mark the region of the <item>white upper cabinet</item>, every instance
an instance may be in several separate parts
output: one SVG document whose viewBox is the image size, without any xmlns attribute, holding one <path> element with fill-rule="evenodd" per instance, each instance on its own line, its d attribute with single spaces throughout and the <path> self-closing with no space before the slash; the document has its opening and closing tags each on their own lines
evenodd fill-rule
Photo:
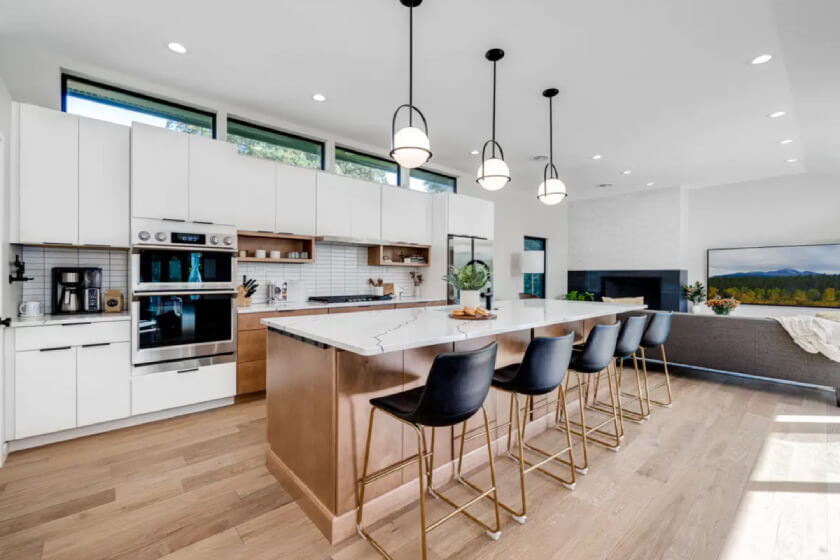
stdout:
<svg viewBox="0 0 840 560">
<path fill-rule="evenodd" d="M 381 184 L 352 179 L 348 187 L 351 191 L 351 237 L 356 239 L 377 241 L 381 239 Z"/>
<path fill-rule="evenodd" d="M 343 237 L 368 241 L 379 241 L 381 234 L 381 184 L 320 172 L 317 181 L 317 235 Z"/>
<path fill-rule="evenodd" d="M 382 214 L 381 218 L 382 230 L 381 237 L 384 242 L 397 242 L 423 244 L 431 244 L 431 211 L 432 195 L 399 187 L 382 186 Z"/>
<path fill-rule="evenodd" d="M 78 229 L 79 245 L 103 245 L 127 247 L 129 243 L 129 181 L 130 127 L 93 119 L 79 118 L 79 170 Z"/>
<path fill-rule="evenodd" d="M 270 232 L 274 232 L 275 218 L 275 168 L 276 164 L 272 161 L 246 156 L 234 156 L 234 176 L 231 195 L 235 198 L 236 214 L 236 227 L 241 230 Z"/>
<path fill-rule="evenodd" d="M 79 118 L 73 115 L 30 105 L 19 105 L 19 241 L 23 243 L 55 243 L 76 245 L 78 241 Z"/>
<path fill-rule="evenodd" d="M 136 217 L 175 219 L 186 221 L 189 217 L 189 134 L 137 123 L 132 126 L 131 147 L 131 187 L 132 215 Z"/>
<path fill-rule="evenodd" d="M 447 234 L 479 237 L 492 240 L 494 236 L 494 202 L 462 195 L 448 194 L 448 216 L 447 220 L 448 226 Z"/>
<path fill-rule="evenodd" d="M 274 231 L 301 235 L 316 235 L 316 206 L 318 174 L 317 170 L 281 164 L 276 164 L 276 221 L 274 225 Z"/>
<path fill-rule="evenodd" d="M 189 139 L 189 162 L 188 173 L 189 195 L 189 209 L 188 216 L 190 221 L 234 225 L 236 221 L 236 208 L 235 199 L 238 190 L 234 170 L 238 151 L 234 144 L 194 135 L 182 135 Z"/>
</svg>

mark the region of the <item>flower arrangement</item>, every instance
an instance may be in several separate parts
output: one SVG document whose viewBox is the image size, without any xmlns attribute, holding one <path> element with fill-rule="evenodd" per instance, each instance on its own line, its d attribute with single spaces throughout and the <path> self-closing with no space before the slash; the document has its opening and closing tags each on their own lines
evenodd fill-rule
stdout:
<svg viewBox="0 0 840 560">
<path fill-rule="evenodd" d="M 488 268 L 484 264 L 476 263 L 464 266 L 460 269 L 454 266 L 450 267 L 448 275 L 444 278 L 448 283 L 460 290 L 468 291 L 479 290 L 483 289 L 490 281 L 490 273 Z"/>
<path fill-rule="evenodd" d="M 706 299 L 706 291 L 705 286 L 700 282 L 698 281 L 693 284 L 685 285 L 681 286 L 684 299 L 698 305 Z"/>
<path fill-rule="evenodd" d="M 713 310 L 715 314 L 725 316 L 730 314 L 732 310 L 738 306 L 740 302 L 733 298 L 718 298 L 714 299 L 711 299 L 706 302 L 706 305 Z"/>
</svg>

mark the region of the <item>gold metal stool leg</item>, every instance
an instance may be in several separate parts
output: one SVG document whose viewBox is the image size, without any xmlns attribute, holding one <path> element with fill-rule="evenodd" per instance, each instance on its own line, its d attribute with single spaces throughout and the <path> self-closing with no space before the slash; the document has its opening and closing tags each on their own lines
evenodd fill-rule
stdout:
<svg viewBox="0 0 840 560">
<path fill-rule="evenodd" d="M 621 401 L 617 401 L 616 394 L 613 388 L 613 382 L 611 370 L 608 364 L 607 370 L 609 391 L 610 393 L 610 418 L 594 426 L 589 426 L 585 420 L 585 400 L 580 403 L 580 423 L 570 421 L 572 428 L 572 433 L 577 436 L 582 438 L 584 445 L 584 454 L 586 457 L 587 451 L 587 445 L 588 441 L 592 441 L 616 452 L 620 450 L 621 434 L 621 430 L 618 407 Z M 610 423 L 614 423 L 614 432 L 611 433 L 600 428 Z M 614 443 L 601 438 L 601 436 L 613 438 Z M 585 374 L 589 378 L 595 374 Z M 580 380 L 580 373 L 575 372 Z M 588 461 L 584 462 L 588 467 Z"/>
<path fill-rule="evenodd" d="M 647 390 L 648 414 L 650 414 L 650 404 L 652 403 L 665 408 L 670 408 L 673 404 L 671 384 L 670 383 L 670 378 L 664 344 L 660 346 L 665 378 L 665 382 L 655 386 Z M 667 401 L 660 401 L 650 398 L 650 393 L 665 386 L 667 393 Z M 646 386 L 647 386 L 647 377 L 646 362 L 644 348 L 641 349 L 644 374 Z"/>
</svg>

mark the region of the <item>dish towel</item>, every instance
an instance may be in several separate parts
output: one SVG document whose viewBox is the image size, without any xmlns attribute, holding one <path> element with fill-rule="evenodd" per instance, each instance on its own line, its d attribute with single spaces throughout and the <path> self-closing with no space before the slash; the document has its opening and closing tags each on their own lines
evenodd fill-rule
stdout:
<svg viewBox="0 0 840 560">
<path fill-rule="evenodd" d="M 820 353 L 835 362 L 840 362 L 840 322 L 809 316 L 780 316 L 774 317 L 788 333 L 796 344 L 806 351 L 813 354 Z"/>
</svg>

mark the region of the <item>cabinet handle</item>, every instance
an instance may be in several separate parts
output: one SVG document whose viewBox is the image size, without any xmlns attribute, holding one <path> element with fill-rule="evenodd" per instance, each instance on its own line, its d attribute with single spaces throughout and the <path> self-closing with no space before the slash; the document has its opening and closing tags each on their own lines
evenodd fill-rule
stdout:
<svg viewBox="0 0 840 560">
<path fill-rule="evenodd" d="M 197 371 L 200 369 L 197 366 L 196 368 L 192 368 L 181 370 L 179 370 L 175 373 L 180 374 L 187 373 Z"/>
<path fill-rule="evenodd" d="M 207 221 L 202 221 L 194 220 L 193 223 L 207 225 L 213 225 L 214 223 L 215 222 Z"/>
<path fill-rule="evenodd" d="M 82 345 L 82 348 L 86 348 L 101 347 L 108 346 L 112 343 L 108 342 L 104 342 L 106 343 L 100 343 L 86 344 Z"/>
<path fill-rule="evenodd" d="M 48 348 L 38 350 L 41 352 L 46 352 L 63 350 L 67 350 L 71 349 L 71 346 L 64 346 L 66 347 L 62 347 Z"/>
<path fill-rule="evenodd" d="M 162 218 L 163 221 L 178 222 L 183 223 L 187 221 L 185 219 L 167 218 Z"/>
<path fill-rule="evenodd" d="M 62 325 L 60 326 L 66 327 L 84 325 L 89 325 L 93 323 L 91 322 L 77 322 L 75 323 L 62 323 Z"/>
<path fill-rule="evenodd" d="M 108 244 L 88 243 L 84 243 L 83 246 L 90 247 L 100 247 L 109 248 L 113 246 Z"/>
<path fill-rule="evenodd" d="M 71 244 L 64 242 L 58 242 L 46 241 L 41 242 L 45 245 L 71 245 Z"/>
</svg>

